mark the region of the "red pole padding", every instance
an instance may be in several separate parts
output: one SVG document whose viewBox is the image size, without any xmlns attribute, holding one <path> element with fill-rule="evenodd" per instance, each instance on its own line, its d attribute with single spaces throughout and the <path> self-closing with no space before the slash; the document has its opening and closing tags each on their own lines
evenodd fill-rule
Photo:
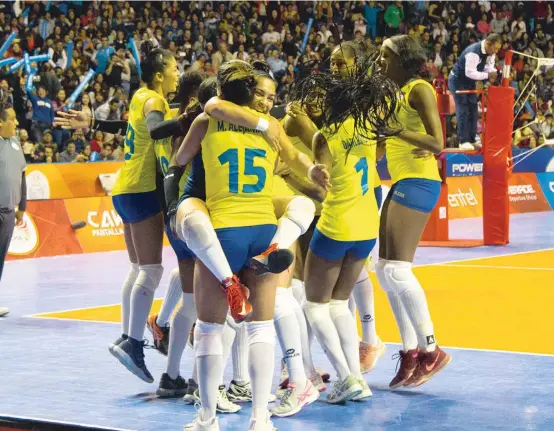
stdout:
<svg viewBox="0 0 554 431">
<path fill-rule="evenodd" d="M 483 147 L 483 213 L 484 241 L 485 245 L 504 245 L 509 243 L 509 205 L 508 182 L 510 172 L 509 167 L 511 155 L 511 147 L 514 113 L 514 89 L 510 87 L 503 87 L 489 86 L 488 93 L 485 132 L 485 141 Z"/>
</svg>

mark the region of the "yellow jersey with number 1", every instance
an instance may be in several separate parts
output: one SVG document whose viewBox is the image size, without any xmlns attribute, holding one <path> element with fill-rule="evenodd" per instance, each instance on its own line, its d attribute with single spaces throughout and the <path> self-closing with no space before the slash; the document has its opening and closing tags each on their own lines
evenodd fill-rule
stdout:
<svg viewBox="0 0 554 431">
<path fill-rule="evenodd" d="M 272 202 L 273 174 L 278 154 L 267 144 L 261 132 L 210 118 L 206 134 L 202 142 L 202 158 L 205 169 L 206 202 L 214 228 L 242 227 L 277 223 Z M 256 115 L 269 119 L 269 117 L 247 108 Z"/>
<path fill-rule="evenodd" d="M 330 175 L 331 188 L 323 204 L 323 209 L 317 227 L 325 236 L 338 241 L 360 241 L 373 239 L 378 236 L 379 219 L 377 205 L 374 192 L 374 187 L 376 164 L 376 142 L 354 135 L 354 120 L 349 117 L 335 135 L 331 135 L 325 130 L 320 131 L 325 137 L 333 160 Z"/>
<path fill-rule="evenodd" d="M 169 112 L 169 107 L 163 96 L 145 87 L 143 87 L 136 92 L 131 101 L 129 112 L 128 126 L 124 143 L 124 163 L 119 173 L 112 191 L 112 195 L 148 192 L 155 190 L 156 186 L 156 166 L 157 162 L 154 141 L 151 139 L 146 126 L 146 119 L 143 112 L 144 106 L 147 101 L 152 98 L 158 98 L 163 100 L 166 105 L 166 112 Z"/>
<path fill-rule="evenodd" d="M 410 178 L 418 178 L 441 181 L 436 160 L 432 154 L 425 158 L 417 158 L 412 152 L 416 147 L 398 138 L 387 139 L 386 148 L 387 167 L 390 173 L 393 184 L 403 179 Z M 423 123 L 417 111 L 409 105 L 409 99 L 411 92 L 416 85 L 423 85 L 427 86 L 436 94 L 435 90 L 432 85 L 421 79 L 416 79 L 404 85 L 401 89 L 401 97 L 400 106 L 397 113 L 397 120 L 403 129 L 424 134 L 427 133 Z"/>
</svg>

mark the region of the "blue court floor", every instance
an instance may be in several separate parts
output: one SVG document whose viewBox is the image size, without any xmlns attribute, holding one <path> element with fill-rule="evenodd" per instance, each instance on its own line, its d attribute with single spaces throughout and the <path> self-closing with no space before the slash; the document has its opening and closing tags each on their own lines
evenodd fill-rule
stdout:
<svg viewBox="0 0 554 431">
<path fill-rule="evenodd" d="M 396 362 L 390 358 L 400 347 L 388 342 L 388 349 L 374 370 L 365 376 L 375 394 L 369 401 L 332 407 L 324 402 L 325 396 L 292 418 L 274 419 L 275 426 L 281 431 L 350 430 L 429 430 L 436 431 L 459 430 L 507 430 L 554 431 L 554 340 L 552 336 L 554 324 L 554 260 L 545 266 L 543 257 L 537 257 L 534 265 L 522 264 L 521 268 L 479 260 L 462 268 L 466 261 L 497 256 L 523 256 L 532 251 L 549 253 L 554 247 L 554 212 L 512 216 L 511 245 L 504 247 L 485 247 L 474 249 L 449 249 L 419 248 L 415 264 L 424 267 L 457 269 L 471 283 L 476 270 L 496 271 L 489 277 L 507 280 L 501 288 L 494 287 L 495 294 L 476 298 L 473 305 L 492 309 L 506 297 L 542 306 L 540 314 L 552 313 L 540 321 L 552 323 L 552 328 L 534 327 L 534 335 L 527 329 L 497 336 L 508 338 L 508 351 L 510 336 L 518 342 L 530 335 L 543 342 L 532 343 L 527 353 L 499 351 L 491 341 L 489 348 L 472 349 L 472 339 L 487 329 L 465 321 L 458 322 L 459 334 L 443 334 L 449 341 L 444 347 L 453 357 L 451 364 L 428 383 L 416 389 L 388 391 L 388 383 L 394 375 Z M 79 320 L 35 318 L 35 314 L 116 304 L 120 301 L 120 286 L 128 269 L 125 251 L 7 262 L 0 288 L 0 305 L 11 308 L 8 317 L 0 319 L 0 416 L 21 416 L 131 430 L 179 430 L 196 416 L 194 407 L 185 405 L 179 400 L 160 400 L 155 397 L 158 381 L 147 385 L 129 373 L 108 352 L 107 347 L 120 333 L 119 324 Z M 250 411 L 249 405 L 243 405 L 243 410 L 237 414 L 220 416 L 221 430 L 246 430 Z M 480 219 L 453 221 L 454 236 L 471 238 L 480 235 Z M 152 350 L 146 350 L 146 363 L 157 380 L 165 370 L 165 358 Z M 156 297 L 163 298 L 169 273 L 176 263 L 171 251 L 168 247 L 164 252 L 165 274 Z M 527 310 L 519 316 L 516 312 L 507 312 L 499 317 L 516 328 L 525 326 L 532 313 Z M 528 270 L 533 284 L 542 284 L 541 297 L 523 288 L 515 275 Z M 322 368 L 333 371 L 316 341 L 314 347 L 315 363 Z M 189 377 L 193 354 L 187 346 L 181 368 L 183 377 Z M 432 297 L 431 312 L 436 306 L 438 293 L 432 289 L 427 294 Z M 275 381 L 277 380 L 280 349 L 276 346 Z M 377 327 L 379 332 L 379 316 L 386 311 L 377 308 Z M 229 365 L 226 371 L 226 382 L 232 377 Z M 447 282 L 445 296 L 462 293 L 449 291 Z M 465 348 L 452 348 L 447 345 L 464 345 Z M 467 308 L 473 307 L 469 297 Z"/>
</svg>

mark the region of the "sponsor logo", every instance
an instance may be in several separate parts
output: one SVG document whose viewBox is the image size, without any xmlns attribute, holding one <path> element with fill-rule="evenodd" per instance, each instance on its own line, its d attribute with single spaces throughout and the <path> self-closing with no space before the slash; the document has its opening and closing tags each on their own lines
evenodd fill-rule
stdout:
<svg viewBox="0 0 554 431">
<path fill-rule="evenodd" d="M 290 359 L 288 358 L 298 357 L 300 354 L 294 349 L 287 349 L 285 353 L 284 359 Z"/>
<path fill-rule="evenodd" d="M 366 323 L 372 322 L 374 320 L 372 315 L 368 314 L 367 314 L 362 317 L 362 321 Z"/>
<path fill-rule="evenodd" d="M 428 335 L 430 336 L 426 336 L 426 339 L 427 345 L 430 345 L 436 342 L 435 341 L 434 335 Z"/>
<path fill-rule="evenodd" d="M 456 173 L 465 175 L 478 174 L 482 174 L 483 170 L 483 163 L 456 163 L 452 165 L 452 171 L 455 176 Z"/>
<path fill-rule="evenodd" d="M 472 188 L 469 188 L 469 192 L 464 192 L 459 187 L 456 193 L 449 193 L 448 200 L 450 207 L 454 208 L 461 207 L 465 207 L 478 206 L 479 203 Z"/>
<path fill-rule="evenodd" d="M 404 198 L 405 196 L 405 194 L 399 191 L 396 191 L 396 190 L 392 193 L 395 195 L 401 197 L 399 198 Z"/>
<path fill-rule="evenodd" d="M 536 192 L 533 187 L 533 186 L 529 184 L 523 185 L 514 185 L 508 187 L 509 193 L 509 198 L 510 202 L 517 202 L 524 201 L 537 200 L 538 198 Z"/>
<path fill-rule="evenodd" d="M 105 210 L 100 213 L 95 211 L 88 211 L 87 222 L 92 228 L 92 236 L 98 237 L 109 236 L 116 236 L 123 235 L 123 224 L 121 219 L 115 210 Z"/>
<path fill-rule="evenodd" d="M 50 198 L 50 191 L 49 182 L 46 176 L 40 171 L 36 170 L 26 175 L 27 191 L 27 196 L 28 200 L 41 200 Z"/>
<path fill-rule="evenodd" d="M 38 247 L 39 239 L 38 231 L 31 217 L 28 213 L 25 212 L 21 225 L 15 227 L 9 247 L 8 252 L 9 254 L 18 255 L 26 255 L 32 253 Z"/>
</svg>

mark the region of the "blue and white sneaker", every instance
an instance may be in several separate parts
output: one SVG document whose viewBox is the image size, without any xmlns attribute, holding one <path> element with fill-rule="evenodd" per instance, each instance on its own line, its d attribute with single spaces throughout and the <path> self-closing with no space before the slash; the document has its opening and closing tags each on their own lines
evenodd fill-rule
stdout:
<svg viewBox="0 0 554 431">
<path fill-rule="evenodd" d="M 145 340 L 141 342 L 130 337 L 127 338 L 127 339 L 117 346 L 113 347 L 113 355 L 130 371 L 139 378 L 148 383 L 153 383 L 154 381 L 153 377 L 146 367 L 144 360 L 144 347 L 149 343 Z"/>
</svg>

